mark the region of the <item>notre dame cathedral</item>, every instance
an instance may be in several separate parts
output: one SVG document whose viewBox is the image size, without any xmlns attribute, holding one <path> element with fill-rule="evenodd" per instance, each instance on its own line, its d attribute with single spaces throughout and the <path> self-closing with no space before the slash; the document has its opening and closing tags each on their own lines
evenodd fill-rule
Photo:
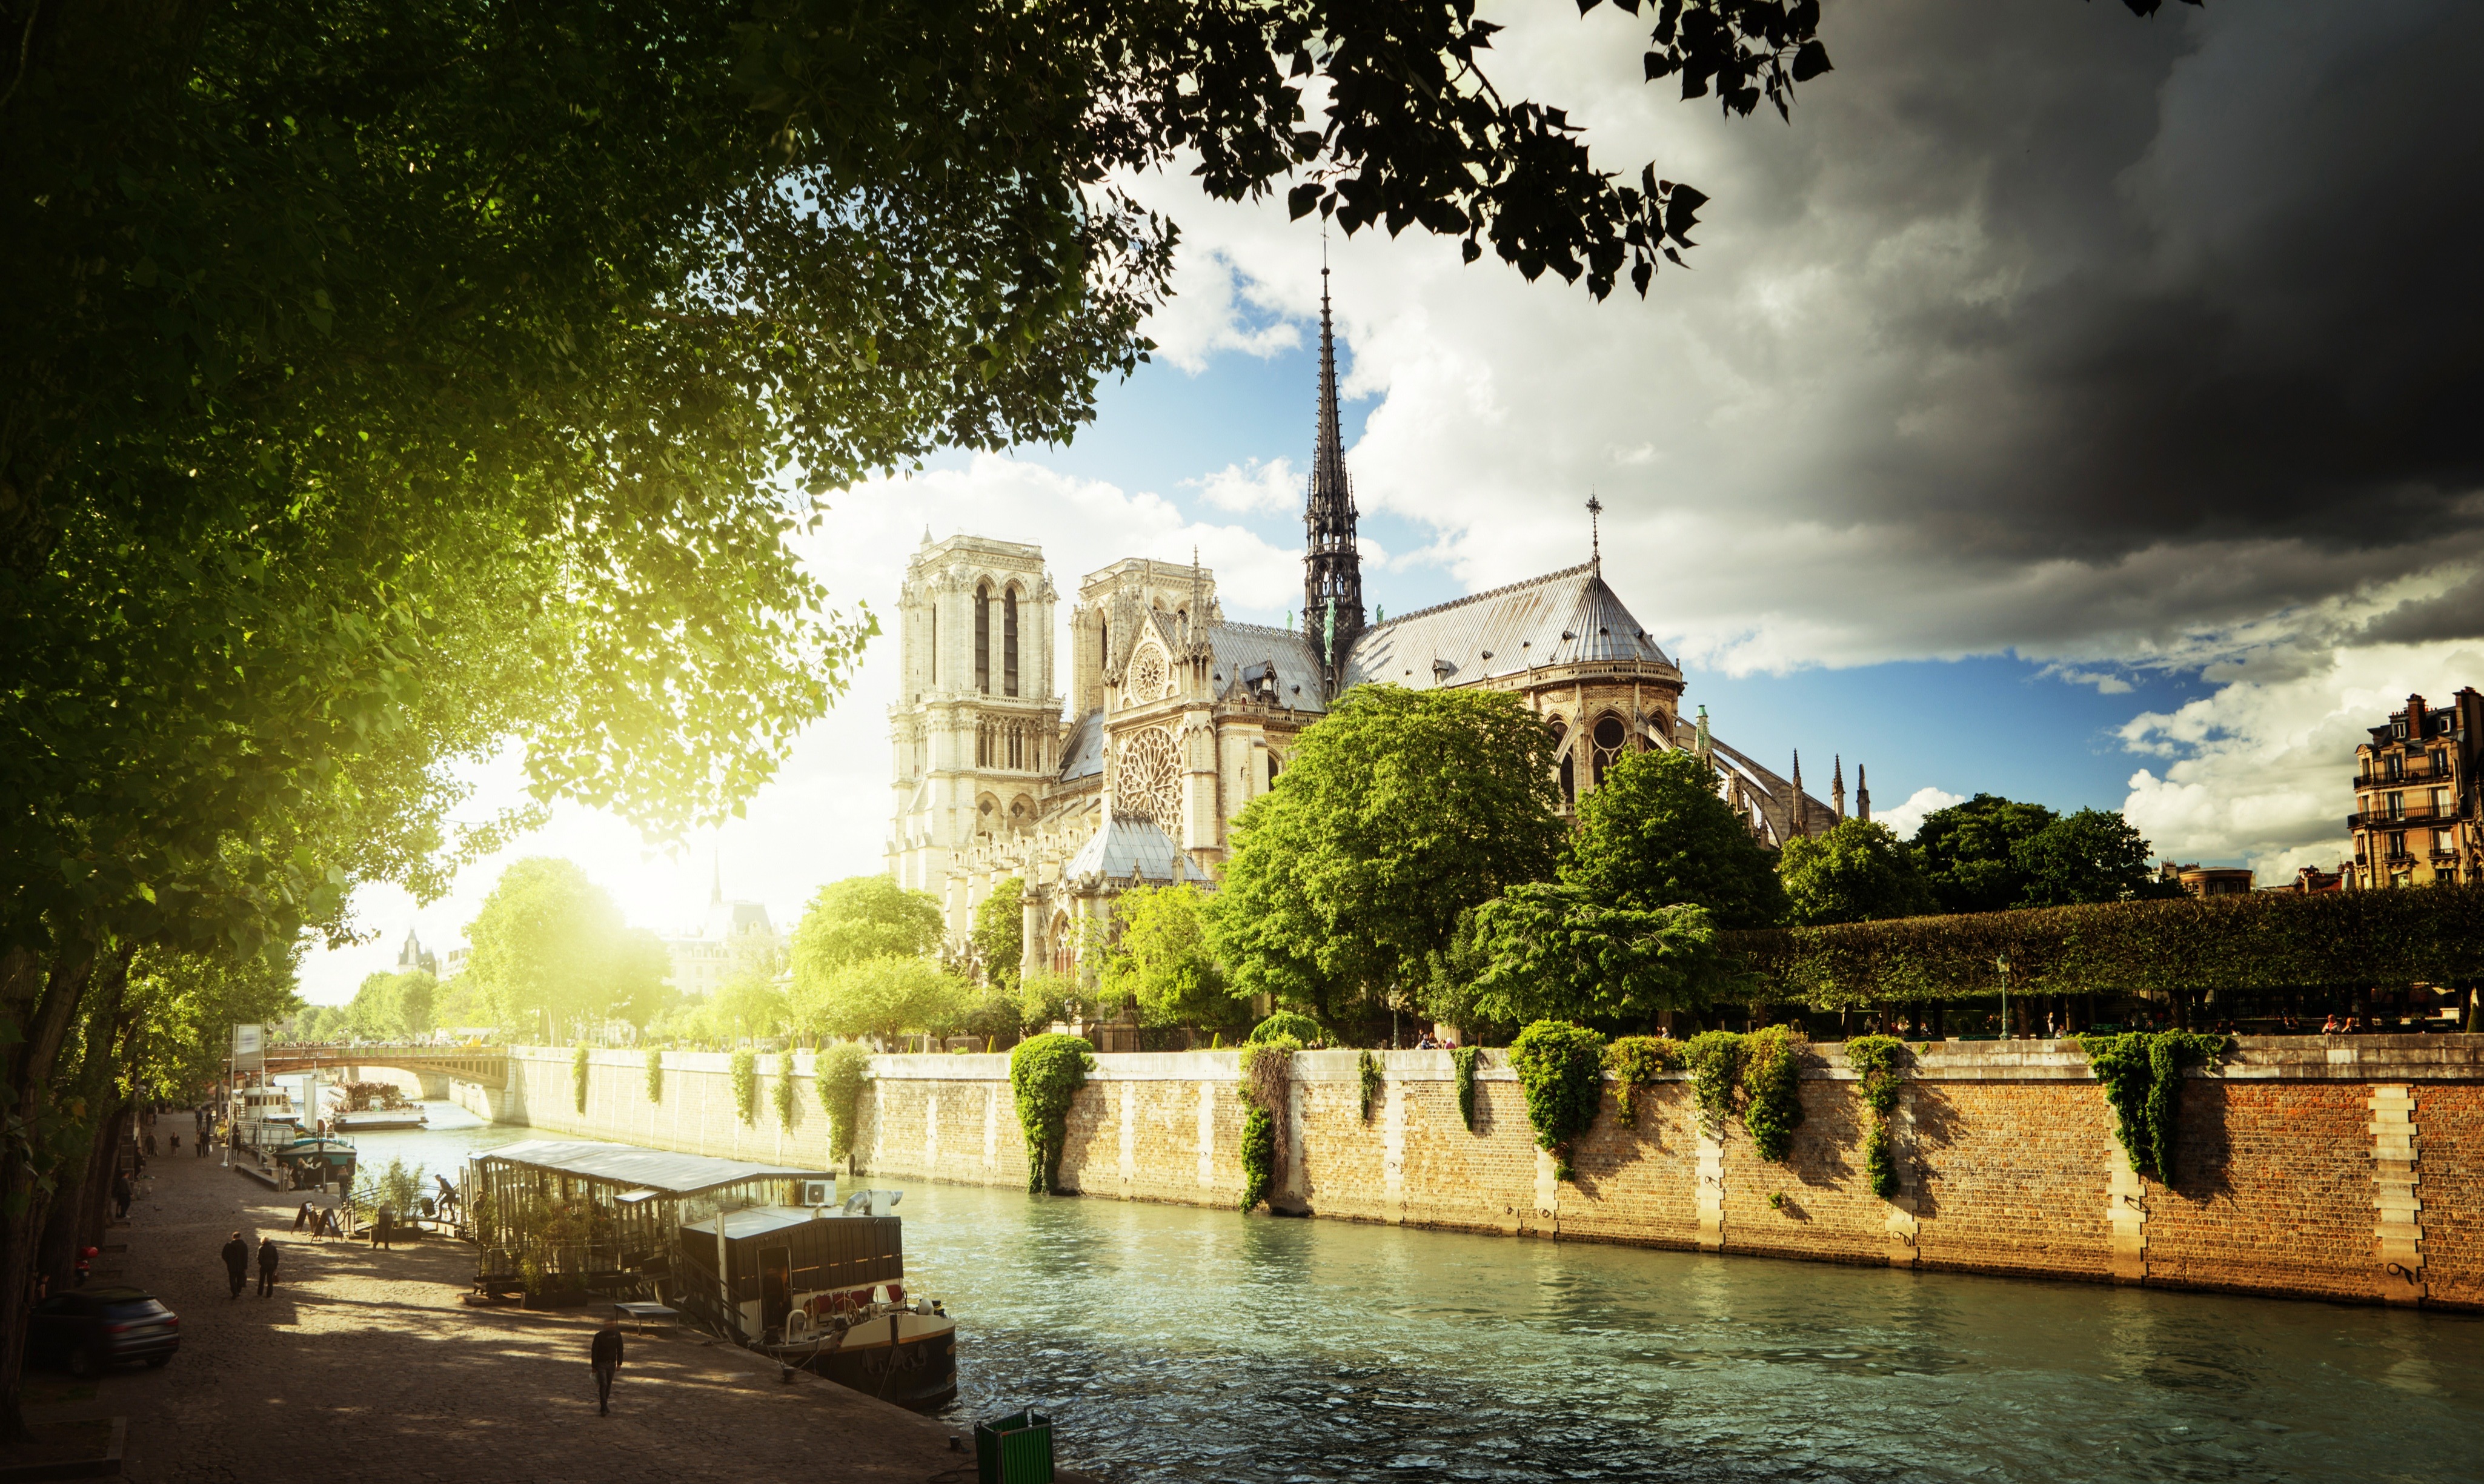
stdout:
<svg viewBox="0 0 2484 1484">
<path fill-rule="evenodd" d="M 1354 502 L 1339 435 L 1332 324 L 1324 283 L 1315 447 L 1306 505 L 1305 622 L 1301 631 L 1225 621 L 1212 574 L 1197 565 L 1124 558 L 1084 578 L 1071 611 L 1067 674 L 1054 653 L 1056 593 L 1039 547 L 967 535 L 924 542 L 908 566 L 900 601 L 901 701 L 891 709 L 894 816 L 888 864 L 900 884 L 938 895 L 958 942 L 995 882 L 1024 878 L 1025 969 L 1074 970 L 1085 920 L 1106 916 L 1118 893 L 1138 884 L 1212 883 L 1242 809 L 1276 784 L 1295 742 L 1345 689 L 1368 682 L 1420 688 L 1477 686 L 1516 691 L 1545 717 L 1558 741 L 1558 785 L 1567 808 L 1625 751 L 1681 746 L 1701 749 L 1716 763 L 1720 792 L 1767 845 L 1823 830 L 1847 812 L 1841 762 L 1827 805 L 1802 792 L 1798 755 L 1784 778 L 1679 715 L 1685 678 L 1606 582 L 1599 559 L 1372 625 L 1362 601 Z M 1857 812 L 1868 820 L 1871 802 L 1858 767 Z"/>
</svg>

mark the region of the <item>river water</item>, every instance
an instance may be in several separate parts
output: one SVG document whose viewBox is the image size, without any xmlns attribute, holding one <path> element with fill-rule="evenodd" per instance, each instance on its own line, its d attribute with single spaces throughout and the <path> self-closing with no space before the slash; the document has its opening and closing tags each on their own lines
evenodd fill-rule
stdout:
<svg viewBox="0 0 2484 1484">
<path fill-rule="evenodd" d="M 960 1421 L 1030 1406 L 1053 1416 L 1062 1460 L 1120 1481 L 1538 1480 L 2467 1481 L 2484 1479 L 2484 1320 L 2462 1315 L 1767 1260 L 1503 1238 L 881 1179 L 904 1191 L 909 1282 L 960 1319 Z M 365 1165 L 392 1155 L 453 1171 L 466 1151 L 531 1136 L 501 1125 L 448 1126 L 362 1137 Z"/>
</svg>

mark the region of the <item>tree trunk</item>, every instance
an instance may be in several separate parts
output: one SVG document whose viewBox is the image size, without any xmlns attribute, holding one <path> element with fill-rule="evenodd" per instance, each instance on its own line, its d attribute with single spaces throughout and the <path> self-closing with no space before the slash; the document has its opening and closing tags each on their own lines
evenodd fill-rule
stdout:
<svg viewBox="0 0 2484 1484">
<path fill-rule="evenodd" d="M 38 1238 L 47 1218 L 56 1136 L 61 1116 L 53 1087 L 59 1054 L 97 963 L 93 943 L 72 942 L 46 962 L 28 948 L 12 949 L 0 961 L 0 1012 L 17 1022 L 20 1039 L 6 1049 L 5 1089 L 9 1120 L 24 1132 L 0 1144 L 0 1443 L 21 1440 L 26 1432 L 18 1403 Z"/>
</svg>

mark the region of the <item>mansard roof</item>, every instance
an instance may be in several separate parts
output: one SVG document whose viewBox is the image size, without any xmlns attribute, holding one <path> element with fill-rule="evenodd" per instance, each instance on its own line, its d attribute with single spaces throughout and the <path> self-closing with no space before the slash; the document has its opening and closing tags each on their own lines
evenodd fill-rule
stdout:
<svg viewBox="0 0 2484 1484">
<path fill-rule="evenodd" d="M 1348 656 L 1341 684 L 1385 683 L 1418 688 L 1460 685 L 1546 665 L 1628 661 L 1671 662 L 1605 581 L 1592 561 L 1391 619 L 1364 633 Z"/>
<path fill-rule="evenodd" d="M 1277 682 L 1275 704 L 1299 711 L 1325 711 L 1324 672 L 1309 636 L 1290 628 L 1225 622 L 1211 625 L 1207 634 L 1215 658 L 1216 694 L 1221 697 L 1252 676 L 1256 666 L 1273 666 Z"/>
<path fill-rule="evenodd" d="M 1064 869 L 1064 880 L 1074 882 L 1090 876 L 1111 883 L 1138 879 L 1155 883 L 1210 882 L 1207 875 L 1153 820 L 1116 813 L 1086 842 Z"/>
</svg>

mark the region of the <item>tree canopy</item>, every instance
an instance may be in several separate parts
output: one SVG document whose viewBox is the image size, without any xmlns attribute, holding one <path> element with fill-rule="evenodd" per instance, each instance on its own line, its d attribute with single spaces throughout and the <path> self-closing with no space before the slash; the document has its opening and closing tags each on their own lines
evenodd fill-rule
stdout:
<svg viewBox="0 0 2484 1484">
<path fill-rule="evenodd" d="M 943 943 L 944 920 L 938 900 L 928 893 L 903 888 L 887 875 L 848 877 L 822 887 L 805 908 L 792 937 L 791 959 L 796 983 L 815 985 L 845 965 L 881 957 L 923 957 L 936 954 Z"/>
<path fill-rule="evenodd" d="M 392 973 L 374 973 L 365 977 L 345 1011 L 346 1027 L 352 1037 L 373 1041 L 399 1041 L 428 1036 L 435 1024 L 434 1013 L 439 987 L 435 976 L 421 969 Z"/>
<path fill-rule="evenodd" d="M 1516 695 L 1472 689 L 1415 691 L 1388 685 L 1348 690 L 1301 739 L 1273 790 L 1244 809 L 1210 921 L 1210 943 L 1242 995 L 1268 993 L 1342 1033 L 1375 1022 L 1427 981 L 1434 958 L 1453 944 L 1462 914 L 1521 883 L 1550 877 L 1562 845 L 1549 730 Z"/>
<path fill-rule="evenodd" d="M 1684 904 L 1704 906 L 1720 929 L 1771 927 L 1784 915 L 1784 892 L 1770 853 L 1756 842 L 1744 822 L 1719 796 L 1709 765 L 1688 750 L 1652 750 L 1624 754 L 1607 769 L 1602 783 L 1578 800 L 1579 830 L 1560 877 L 1585 899 L 1605 906 L 1646 910 Z"/>
<path fill-rule="evenodd" d="M 909 1032 L 946 1032 L 958 1024 L 972 1004 L 965 983 L 929 959 L 917 957 L 883 955 L 844 964 L 819 980 L 797 980 L 791 1006 L 794 1022 L 805 1031 L 842 1037 L 878 1036 L 891 1039 Z"/>
<path fill-rule="evenodd" d="M 977 907 L 970 940 L 987 985 L 1013 992 L 1019 979 L 1024 947 L 1023 904 L 1024 878 L 1013 876 L 995 883 L 986 897 Z"/>
<path fill-rule="evenodd" d="M 1778 868 L 1787 899 L 1789 921 L 1803 925 L 1819 925 L 1921 915 L 1939 909 L 1914 851 L 1884 824 L 1849 818 L 1820 836 L 1799 836 L 1786 843 Z"/>
<path fill-rule="evenodd" d="M 1119 937 L 1107 948 L 1099 979 L 1103 998 L 1136 1003 L 1142 1024 L 1152 1026 L 1186 1026 L 1202 1030 L 1237 1029 L 1249 1020 L 1247 1002 L 1235 997 L 1208 938 L 1208 897 L 1193 883 L 1161 887 L 1143 886 L 1126 891 L 1113 904 Z"/>
<path fill-rule="evenodd" d="M 2018 906 L 2057 906 L 2135 900 L 2170 899 L 2184 894 L 2180 884 L 2159 880 L 2150 865 L 2150 845 L 2120 813 L 2085 808 L 2058 819 L 2013 848 L 2013 861 L 2025 881 Z"/>
<path fill-rule="evenodd" d="M 514 862 L 502 875 L 467 931 L 471 954 L 466 974 L 474 981 L 497 1024 L 508 1033 L 568 1039 L 585 1024 L 617 1017 L 640 1026 L 662 1008 L 670 960 L 651 934 L 634 933 L 624 926 L 618 904 L 573 861 L 540 855 Z"/>
<path fill-rule="evenodd" d="M 1927 814 L 1912 839 L 1940 909 L 1948 913 L 2004 910 L 2021 905 L 2027 889 L 2026 876 L 2017 856 L 2017 847 L 2054 823 L 2055 814 L 2043 806 L 1980 793 L 1968 800 Z"/>
</svg>

